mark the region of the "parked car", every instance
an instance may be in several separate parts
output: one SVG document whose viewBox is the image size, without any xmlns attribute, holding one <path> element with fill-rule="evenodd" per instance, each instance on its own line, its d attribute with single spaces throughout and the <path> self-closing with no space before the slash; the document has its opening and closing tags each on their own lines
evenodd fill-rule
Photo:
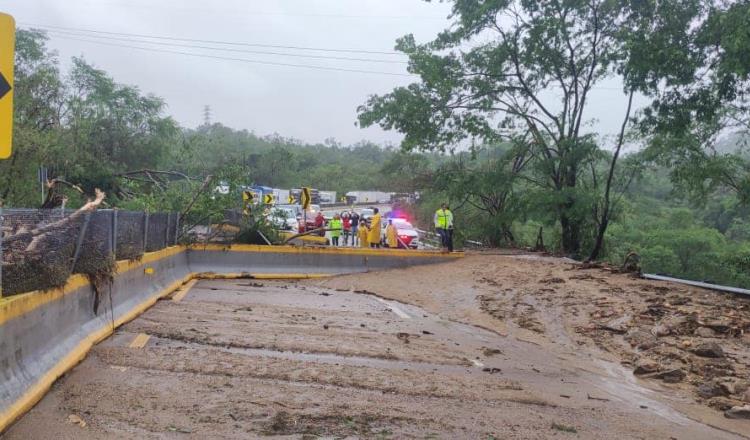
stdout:
<svg viewBox="0 0 750 440">
<path fill-rule="evenodd" d="M 399 239 L 399 248 L 406 248 L 417 249 L 419 246 L 419 234 L 410 222 L 403 218 L 391 218 L 392 221 L 397 230 L 397 234 Z M 385 230 L 388 224 L 387 220 L 383 222 L 382 229 L 382 243 L 386 244 L 386 237 Z"/>
<path fill-rule="evenodd" d="M 294 209 L 289 207 L 274 207 L 271 211 L 268 217 L 269 222 L 275 227 L 280 230 L 296 230 L 298 227 L 298 221 L 296 213 Z"/>
<path fill-rule="evenodd" d="M 303 214 L 302 206 L 298 204 L 280 204 L 275 206 L 277 207 L 275 208 L 290 209 L 295 213 L 295 218 L 299 218 L 298 219 L 302 218 Z"/>
<path fill-rule="evenodd" d="M 310 231 L 315 229 L 315 219 L 320 211 L 320 205 L 310 205 L 310 209 L 307 210 L 307 212 L 302 211 L 302 207 L 300 205 L 299 226 L 299 232 L 303 232 Z"/>
</svg>

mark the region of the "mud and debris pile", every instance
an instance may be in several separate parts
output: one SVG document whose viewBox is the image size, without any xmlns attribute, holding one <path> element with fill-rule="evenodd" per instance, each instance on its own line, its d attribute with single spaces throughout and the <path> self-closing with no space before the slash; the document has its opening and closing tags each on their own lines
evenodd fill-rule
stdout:
<svg viewBox="0 0 750 440">
<path fill-rule="evenodd" d="M 688 288 L 644 285 L 640 288 L 623 290 L 620 294 L 624 297 L 637 296 L 637 300 L 624 302 L 618 306 L 602 306 L 590 314 L 591 324 L 578 328 L 579 333 L 591 338 L 599 345 L 620 354 L 625 362 L 632 366 L 635 374 L 644 379 L 660 380 L 666 383 L 684 383 L 690 386 L 696 399 L 717 410 L 726 411 L 750 403 L 747 393 L 750 386 L 750 360 L 748 356 L 750 341 L 747 333 L 750 329 L 750 300 L 728 294 Z"/>
<path fill-rule="evenodd" d="M 657 381 L 665 386 L 686 391 L 698 402 L 720 411 L 733 418 L 750 418 L 750 298 L 673 284 L 641 280 L 632 275 L 615 273 L 604 268 L 588 268 L 552 259 L 538 260 L 508 259 L 507 267 L 494 267 L 478 271 L 478 281 L 497 293 L 479 297 L 481 308 L 487 313 L 556 343 L 564 343 L 568 337 L 574 346 L 594 345 L 629 368 L 641 379 Z"/>
</svg>

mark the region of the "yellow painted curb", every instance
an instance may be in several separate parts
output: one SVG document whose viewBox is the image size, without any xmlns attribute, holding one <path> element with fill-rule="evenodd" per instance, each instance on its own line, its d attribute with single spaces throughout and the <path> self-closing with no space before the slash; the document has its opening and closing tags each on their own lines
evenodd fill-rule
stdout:
<svg viewBox="0 0 750 440">
<path fill-rule="evenodd" d="M 41 400 L 53 384 L 57 379 L 84 359 L 92 347 L 97 343 L 112 334 L 113 330 L 111 326 L 106 326 L 89 335 L 82 341 L 67 355 L 50 370 L 45 374 L 29 389 L 6 410 L 0 414 L 0 432 L 2 432 L 12 423 L 32 408 L 37 402 Z"/>
<path fill-rule="evenodd" d="M 252 274 L 251 277 L 252 279 L 273 280 L 289 280 L 312 279 L 318 279 L 322 278 L 333 277 L 333 274 L 280 274 L 269 273 L 265 274 Z"/>
<path fill-rule="evenodd" d="M 318 248 L 289 246 L 234 245 L 226 245 L 208 244 L 189 247 L 189 249 L 196 249 L 208 251 L 242 252 L 265 253 L 300 254 L 348 255 L 371 256 L 381 256 L 403 258 L 420 257 L 444 258 L 447 260 L 465 257 L 463 252 L 444 253 L 437 251 L 427 251 L 399 249 L 346 248 L 338 248 L 322 247 Z"/>
<path fill-rule="evenodd" d="M 244 279 L 284 280 L 316 279 L 336 276 L 338 274 L 324 274 L 280 273 L 234 273 L 218 274 L 211 272 L 205 272 L 203 273 L 196 273 L 192 275 L 198 280 L 221 280 Z"/>
<path fill-rule="evenodd" d="M 8 426 L 29 410 L 42 399 L 56 380 L 83 360 L 94 345 L 102 341 L 111 335 L 115 328 L 133 319 L 155 304 L 158 299 L 169 294 L 185 282 L 176 282 L 156 294 L 151 298 L 141 303 L 124 317 L 116 321 L 114 327 L 108 325 L 94 332 L 85 338 L 75 348 L 40 379 L 5 411 L 0 414 L 0 432 L 4 432 Z M 189 275 L 186 281 L 193 276 Z"/>
<path fill-rule="evenodd" d="M 313 235 L 306 235 L 295 238 L 295 240 L 299 240 L 304 243 L 308 243 L 320 245 L 328 245 L 328 240 L 324 237 Z M 288 240 L 296 235 L 295 233 L 283 232 L 279 235 L 285 240 Z"/>
<path fill-rule="evenodd" d="M 229 247 L 220 245 L 193 246 L 197 249 L 216 251 L 268 253 L 307 254 L 332 254 L 368 256 L 386 256 L 403 258 L 414 257 L 437 257 L 449 259 L 463 258 L 464 254 L 457 252 L 448 254 L 428 251 L 396 250 L 356 248 L 304 248 L 289 246 L 234 245 Z M 70 277 L 64 287 L 44 291 L 34 291 L 8 297 L 0 298 L 0 325 L 12 319 L 30 312 L 40 306 L 59 299 L 72 292 L 89 284 L 88 280 L 85 276 L 76 274 Z M 191 247 L 174 246 L 155 252 L 145 254 L 141 260 L 117 262 L 117 273 L 121 274 L 133 270 L 143 268 L 143 266 L 183 252 Z M 225 278 L 251 278 L 251 274 L 225 275 Z M 305 278 L 318 278 L 332 275 L 320 274 L 309 274 Z M 296 276 L 276 279 L 299 279 L 304 277 Z"/>
<path fill-rule="evenodd" d="M 71 276 L 63 287 L 44 291 L 37 290 L 8 297 L 0 298 L 0 325 L 12 319 L 30 312 L 38 307 L 57 300 L 74 291 L 90 284 L 86 276 L 77 274 Z M 181 246 L 175 246 L 155 252 L 145 254 L 141 260 L 131 261 L 121 261 L 117 262 L 117 273 L 119 274 L 143 267 L 143 266 L 185 251 L 185 248 Z"/>
</svg>

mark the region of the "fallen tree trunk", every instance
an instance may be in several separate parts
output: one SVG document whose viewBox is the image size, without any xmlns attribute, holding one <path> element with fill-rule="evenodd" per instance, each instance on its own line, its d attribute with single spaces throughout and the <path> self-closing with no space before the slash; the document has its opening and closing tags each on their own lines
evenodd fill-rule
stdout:
<svg viewBox="0 0 750 440">
<path fill-rule="evenodd" d="M 33 251 L 36 247 L 37 243 L 50 231 L 57 230 L 65 227 L 86 213 L 96 210 L 103 201 L 105 197 L 105 193 L 97 189 L 95 199 L 91 200 L 70 215 L 60 220 L 40 226 L 30 230 L 25 230 L 3 237 L 3 244 L 9 246 L 16 242 L 31 238 L 31 242 L 26 247 L 25 251 Z"/>
</svg>

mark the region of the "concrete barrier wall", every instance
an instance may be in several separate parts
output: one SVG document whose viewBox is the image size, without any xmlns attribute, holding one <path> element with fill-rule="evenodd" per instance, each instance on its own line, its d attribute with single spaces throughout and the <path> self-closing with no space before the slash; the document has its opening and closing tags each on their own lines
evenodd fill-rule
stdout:
<svg viewBox="0 0 750 440">
<path fill-rule="evenodd" d="M 193 273 L 204 273 L 218 270 L 225 273 L 295 274 L 300 273 L 331 275 L 363 272 L 440 262 L 461 257 L 461 253 L 445 254 L 427 251 L 393 250 L 384 249 L 376 250 L 357 248 L 312 248 L 239 245 L 228 247 L 212 245 L 204 247 L 195 247 L 188 250 L 190 267 Z"/>
<path fill-rule="evenodd" d="M 156 302 L 193 278 L 223 277 L 296 278 L 327 276 L 450 261 L 463 255 L 417 251 L 276 247 L 241 245 L 229 247 L 211 245 L 191 248 L 174 247 L 147 254 L 138 262 L 118 262 L 116 275 L 111 285 L 101 287 L 98 293 L 85 277 L 76 275 L 62 288 L 44 292 L 31 292 L 0 299 L 0 433 L 40 400 L 55 380 L 83 359 L 93 345 L 111 335 L 115 328 L 133 319 Z"/>
</svg>

